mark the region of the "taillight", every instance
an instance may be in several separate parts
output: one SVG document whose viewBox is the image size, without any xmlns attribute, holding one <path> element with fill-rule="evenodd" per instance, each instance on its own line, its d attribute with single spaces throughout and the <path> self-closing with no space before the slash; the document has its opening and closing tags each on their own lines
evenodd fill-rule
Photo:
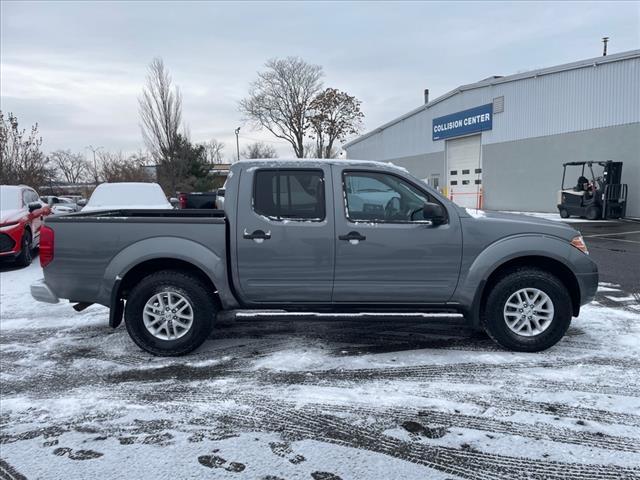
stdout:
<svg viewBox="0 0 640 480">
<path fill-rule="evenodd" d="M 54 231 L 49 227 L 45 225 L 41 227 L 40 232 L 40 244 L 39 249 L 40 263 L 43 268 L 50 264 L 54 257 Z"/>
<path fill-rule="evenodd" d="M 179 204 L 181 209 L 186 209 L 187 207 L 187 195 L 183 193 L 179 194 Z"/>
</svg>

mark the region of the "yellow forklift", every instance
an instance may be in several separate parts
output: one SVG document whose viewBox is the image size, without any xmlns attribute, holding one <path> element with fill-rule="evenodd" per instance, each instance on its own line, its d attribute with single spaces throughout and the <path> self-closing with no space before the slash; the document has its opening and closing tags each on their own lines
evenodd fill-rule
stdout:
<svg viewBox="0 0 640 480">
<path fill-rule="evenodd" d="M 600 162 L 588 161 L 584 162 L 569 162 L 563 164 L 563 177 L 557 205 L 561 218 L 568 218 L 572 216 L 585 217 L 590 220 L 605 219 L 615 219 L 624 218 L 626 211 L 627 194 L 628 188 L 626 184 L 620 183 L 623 163 L 608 160 Z M 565 181 L 567 177 L 567 166 L 574 172 L 579 171 L 576 186 L 565 186 Z M 596 177 L 593 168 L 602 167 L 602 174 Z M 590 174 L 590 180 L 584 174 Z M 588 172 L 584 170 L 588 167 Z"/>
</svg>

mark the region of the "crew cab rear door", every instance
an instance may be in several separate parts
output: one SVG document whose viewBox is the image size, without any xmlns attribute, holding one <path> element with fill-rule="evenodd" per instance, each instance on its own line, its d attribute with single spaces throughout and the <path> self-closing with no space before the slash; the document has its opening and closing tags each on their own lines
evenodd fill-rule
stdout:
<svg viewBox="0 0 640 480">
<path fill-rule="evenodd" d="M 266 168 L 256 167 L 242 171 L 239 185 L 238 204 L 236 210 L 236 277 L 242 299 L 246 302 L 259 304 L 326 303 L 331 301 L 334 261 L 334 211 L 331 184 L 331 168 L 326 165 L 306 168 Z"/>
<path fill-rule="evenodd" d="M 459 219 L 454 209 L 449 208 L 419 182 L 390 171 L 334 166 L 333 171 L 336 210 L 336 259 L 333 301 L 337 303 L 398 304 L 439 304 L 449 300 L 457 286 L 462 250 L 462 237 Z M 434 225 L 422 218 L 421 209 L 425 202 L 441 204 L 448 213 L 445 224 Z"/>
</svg>

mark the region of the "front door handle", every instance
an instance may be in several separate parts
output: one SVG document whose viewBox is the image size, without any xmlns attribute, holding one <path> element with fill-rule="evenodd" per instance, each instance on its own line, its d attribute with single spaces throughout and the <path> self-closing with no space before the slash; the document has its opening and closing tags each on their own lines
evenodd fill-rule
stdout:
<svg viewBox="0 0 640 480">
<path fill-rule="evenodd" d="M 362 235 L 358 232 L 354 231 L 352 231 L 347 234 L 338 236 L 339 240 L 352 241 L 362 241 L 366 240 L 366 236 Z"/>
<path fill-rule="evenodd" d="M 259 243 L 261 243 L 261 241 L 267 240 L 271 238 L 271 232 L 269 231 L 265 233 L 263 230 L 255 230 L 254 232 L 250 233 L 245 229 L 244 228 L 243 238 L 246 239 L 255 240 Z"/>
</svg>

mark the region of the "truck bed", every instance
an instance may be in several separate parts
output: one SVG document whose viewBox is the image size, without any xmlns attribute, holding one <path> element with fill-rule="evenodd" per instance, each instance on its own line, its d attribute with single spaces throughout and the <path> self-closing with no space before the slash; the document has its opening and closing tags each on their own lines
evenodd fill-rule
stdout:
<svg viewBox="0 0 640 480">
<path fill-rule="evenodd" d="M 45 224 L 53 230 L 55 238 L 54 259 L 46 268 L 47 282 L 56 296 L 74 301 L 109 305 L 112 287 L 117 276 L 121 276 L 132 266 L 151 258 L 169 258 L 193 262 L 193 257 L 202 259 L 204 270 L 215 267 L 216 259 L 221 259 L 223 265 L 226 258 L 226 222 L 224 210 L 152 210 L 123 209 L 98 212 L 90 212 L 48 217 Z"/>
</svg>

